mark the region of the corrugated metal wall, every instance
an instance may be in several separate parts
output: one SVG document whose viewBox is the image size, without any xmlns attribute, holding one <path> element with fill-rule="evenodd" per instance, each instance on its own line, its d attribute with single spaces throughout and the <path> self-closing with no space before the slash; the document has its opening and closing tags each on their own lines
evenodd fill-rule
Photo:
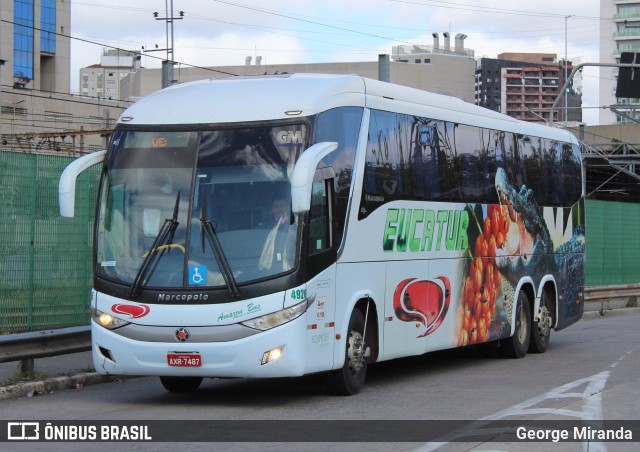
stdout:
<svg viewBox="0 0 640 452">
<path fill-rule="evenodd" d="M 0 152 L 0 333 L 13 333 L 85 325 L 89 323 L 88 303 L 90 295 L 93 221 L 99 174 L 98 165 L 83 174 L 78 181 L 76 197 L 76 217 L 72 219 L 62 218 L 59 213 L 58 194 L 58 180 L 62 171 L 73 158 L 8 152 Z"/>
<path fill-rule="evenodd" d="M 640 283 L 640 204 L 593 200 L 586 200 L 586 207 L 586 286 L 602 286 L 624 284 Z"/>
</svg>

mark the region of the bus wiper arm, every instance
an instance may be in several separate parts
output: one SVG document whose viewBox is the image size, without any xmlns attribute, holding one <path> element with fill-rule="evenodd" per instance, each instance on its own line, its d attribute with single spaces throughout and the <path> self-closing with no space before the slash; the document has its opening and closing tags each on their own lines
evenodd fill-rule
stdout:
<svg viewBox="0 0 640 452">
<path fill-rule="evenodd" d="M 171 245 L 179 222 L 177 221 L 180 198 L 180 191 L 177 194 L 172 218 L 166 218 L 154 240 L 150 250 L 146 255 L 144 260 L 136 275 L 129 293 L 129 297 L 135 297 L 141 285 L 147 274 L 151 275 L 155 269 L 161 257 L 167 248 L 158 249 L 166 242 Z M 149 272 L 150 268 L 153 271 Z"/>
<path fill-rule="evenodd" d="M 229 291 L 234 298 L 240 297 L 240 292 L 237 286 L 236 281 L 223 249 L 220 243 L 212 221 L 207 219 L 206 210 L 206 203 L 203 198 L 200 221 L 204 233 L 202 239 L 202 245 L 204 251 L 204 237 L 206 236 L 226 285 Z"/>
</svg>

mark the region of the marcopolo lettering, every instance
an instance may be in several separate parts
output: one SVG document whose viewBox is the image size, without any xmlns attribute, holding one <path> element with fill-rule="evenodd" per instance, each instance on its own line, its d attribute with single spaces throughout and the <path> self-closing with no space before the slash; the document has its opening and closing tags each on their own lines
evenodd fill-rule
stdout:
<svg viewBox="0 0 640 452">
<path fill-rule="evenodd" d="M 383 251 L 388 252 L 419 252 L 445 249 L 449 251 L 462 250 L 467 248 L 468 242 L 467 230 L 469 225 L 469 218 L 467 210 L 440 210 L 436 211 L 428 209 L 410 209 L 396 208 L 387 210 L 383 241 Z"/>
<path fill-rule="evenodd" d="M 208 295 L 203 293 L 193 294 L 175 294 L 159 293 L 157 300 L 160 301 L 183 301 L 187 302 L 194 301 L 205 301 L 208 299 Z"/>
</svg>

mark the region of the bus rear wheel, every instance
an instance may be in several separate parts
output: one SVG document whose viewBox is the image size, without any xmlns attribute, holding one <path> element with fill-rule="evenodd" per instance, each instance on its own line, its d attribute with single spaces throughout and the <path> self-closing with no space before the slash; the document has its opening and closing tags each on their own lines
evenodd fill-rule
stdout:
<svg viewBox="0 0 640 452">
<path fill-rule="evenodd" d="M 540 320 L 532 322 L 531 340 L 529 346 L 529 353 L 544 353 L 549 345 L 551 331 L 553 324 L 553 319 L 550 307 L 550 295 L 547 290 L 544 290 L 540 302 Z"/>
<path fill-rule="evenodd" d="M 365 321 L 362 312 L 358 309 L 354 309 L 349 322 L 348 330 L 348 334 L 346 338 L 345 359 L 343 366 L 339 369 L 330 372 L 328 376 L 327 385 L 330 392 L 337 395 L 354 395 L 360 392 L 364 384 L 367 370 L 367 358 L 370 353 L 365 336 Z"/>
<path fill-rule="evenodd" d="M 187 393 L 196 391 L 199 387 L 203 379 L 202 377 L 160 377 L 160 380 L 163 386 L 167 391 L 177 393 Z"/>
<path fill-rule="evenodd" d="M 500 352 L 503 357 L 510 358 L 521 358 L 525 357 L 528 349 L 531 337 L 531 314 L 529 300 L 525 292 L 520 291 L 518 295 L 516 306 L 515 329 L 513 336 L 500 341 Z"/>
</svg>

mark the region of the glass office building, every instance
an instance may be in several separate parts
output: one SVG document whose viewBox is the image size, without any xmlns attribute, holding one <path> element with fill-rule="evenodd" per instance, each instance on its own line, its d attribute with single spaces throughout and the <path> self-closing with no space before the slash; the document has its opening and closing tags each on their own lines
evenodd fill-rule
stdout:
<svg viewBox="0 0 640 452">
<path fill-rule="evenodd" d="M 37 6 L 34 0 L 14 0 L 14 22 L 13 39 L 14 43 L 13 54 L 13 73 L 14 77 L 34 80 L 34 63 L 36 36 L 36 31 L 40 31 L 40 52 L 53 55 L 56 51 L 56 0 L 40 0 L 39 5 L 40 10 L 39 19 L 39 24 L 35 24 Z"/>
<path fill-rule="evenodd" d="M 41 7 L 40 5 L 41 12 L 40 27 L 41 31 L 40 38 L 40 46 L 41 52 L 44 52 L 54 54 L 56 50 L 56 0 L 41 0 Z"/>
<path fill-rule="evenodd" d="M 14 0 L 14 26 L 13 73 L 14 77 L 33 79 L 34 69 L 34 0 Z"/>
</svg>

